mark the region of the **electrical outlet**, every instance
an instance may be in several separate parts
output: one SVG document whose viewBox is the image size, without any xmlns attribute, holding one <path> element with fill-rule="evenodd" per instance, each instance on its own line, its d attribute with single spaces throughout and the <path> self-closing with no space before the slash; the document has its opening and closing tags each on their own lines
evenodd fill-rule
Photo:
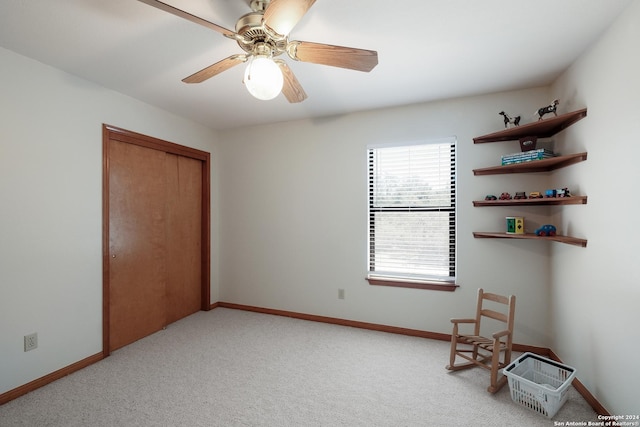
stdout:
<svg viewBox="0 0 640 427">
<path fill-rule="evenodd" d="M 338 298 L 341 299 L 345 299 L 345 290 L 343 289 L 338 289 Z"/>
<path fill-rule="evenodd" d="M 37 333 L 32 333 L 34 334 L 26 335 L 24 337 L 24 352 L 25 352 L 36 349 L 38 345 L 38 340 Z"/>
</svg>

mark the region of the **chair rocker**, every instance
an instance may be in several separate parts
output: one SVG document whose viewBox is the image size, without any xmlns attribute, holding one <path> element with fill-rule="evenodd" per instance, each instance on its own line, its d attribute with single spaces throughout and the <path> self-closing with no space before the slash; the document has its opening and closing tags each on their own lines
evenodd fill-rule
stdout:
<svg viewBox="0 0 640 427">
<path fill-rule="evenodd" d="M 516 297 L 512 295 L 508 297 L 486 292 L 479 288 L 478 293 L 476 314 L 475 318 L 452 318 L 453 330 L 451 338 L 451 348 L 449 365 L 445 368 L 454 371 L 479 366 L 490 371 L 490 385 L 487 390 L 492 393 L 499 391 L 507 382 L 507 378 L 503 375 L 498 379 L 499 370 L 511 363 L 512 343 Z M 496 329 L 503 328 L 486 337 L 481 335 L 487 328 L 486 323 L 491 323 L 491 328 L 496 324 Z M 473 332 L 469 335 L 461 333 L 460 329 L 470 329 L 473 325 Z M 457 356 L 467 361 L 455 364 Z M 466 324 L 470 326 L 461 326 Z"/>
</svg>

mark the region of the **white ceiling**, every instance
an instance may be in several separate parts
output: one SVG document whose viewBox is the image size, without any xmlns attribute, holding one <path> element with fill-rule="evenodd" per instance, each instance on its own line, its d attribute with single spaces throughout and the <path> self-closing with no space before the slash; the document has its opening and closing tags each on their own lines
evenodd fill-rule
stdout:
<svg viewBox="0 0 640 427">
<path fill-rule="evenodd" d="M 134 0 L 0 0 L 0 46 L 216 129 L 225 129 L 249 125 L 341 114 L 350 112 L 550 84 L 585 49 L 592 44 L 632 0 L 397 0 L 318 0 L 290 34 L 290 39 L 377 50 L 380 64 L 369 73 L 287 60 L 309 98 L 300 104 L 289 104 L 282 94 L 272 101 L 260 101 L 250 96 L 242 84 L 243 64 L 199 84 L 184 84 L 181 79 L 232 54 L 243 52 L 235 42 L 211 30 Z M 250 11 L 247 0 L 164 0 L 173 5 L 231 30 L 240 16 Z"/>
</svg>

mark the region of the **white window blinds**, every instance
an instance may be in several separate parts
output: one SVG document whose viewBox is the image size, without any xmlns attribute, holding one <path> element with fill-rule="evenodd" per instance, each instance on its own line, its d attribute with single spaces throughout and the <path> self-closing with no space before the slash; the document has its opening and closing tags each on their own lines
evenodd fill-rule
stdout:
<svg viewBox="0 0 640 427">
<path fill-rule="evenodd" d="M 456 224 L 455 207 L 456 162 L 455 139 L 451 138 L 443 142 L 373 148 L 368 148 L 369 192 L 369 276 L 404 278 L 414 280 L 451 282 L 455 280 L 455 241 Z"/>
</svg>

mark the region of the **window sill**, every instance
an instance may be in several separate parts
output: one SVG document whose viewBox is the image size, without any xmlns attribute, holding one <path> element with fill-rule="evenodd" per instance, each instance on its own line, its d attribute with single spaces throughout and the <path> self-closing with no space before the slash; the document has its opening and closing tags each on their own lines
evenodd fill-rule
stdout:
<svg viewBox="0 0 640 427">
<path fill-rule="evenodd" d="M 454 292 L 458 286 L 458 285 L 452 282 L 426 281 L 415 280 L 392 277 L 382 277 L 379 276 L 375 277 L 367 277 L 366 279 L 370 285 L 398 287 L 419 289 Z"/>
</svg>

